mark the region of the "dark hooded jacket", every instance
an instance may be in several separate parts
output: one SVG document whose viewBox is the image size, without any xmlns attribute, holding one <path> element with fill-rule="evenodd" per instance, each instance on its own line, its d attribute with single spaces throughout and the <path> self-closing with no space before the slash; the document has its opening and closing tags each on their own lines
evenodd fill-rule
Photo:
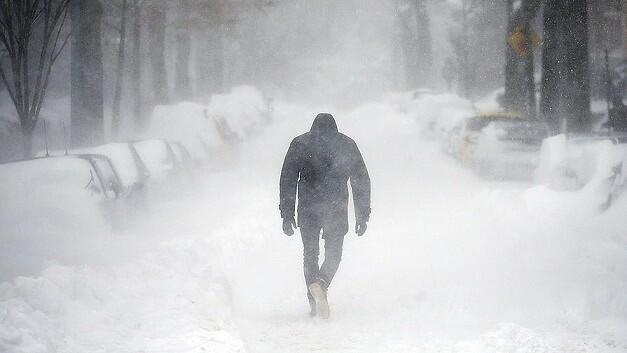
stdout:
<svg viewBox="0 0 627 353">
<path fill-rule="evenodd" d="M 290 218 L 295 216 L 296 193 L 298 188 L 298 225 L 324 228 L 324 234 L 345 235 L 348 231 L 348 181 L 350 180 L 357 222 L 368 222 L 370 213 L 370 178 L 361 154 L 355 142 L 349 137 L 338 132 L 336 123 L 332 115 L 324 113 L 318 115 L 314 120 L 311 131 L 295 138 L 290 145 L 282 169 L 280 181 L 280 209 L 282 218 Z"/>
</svg>

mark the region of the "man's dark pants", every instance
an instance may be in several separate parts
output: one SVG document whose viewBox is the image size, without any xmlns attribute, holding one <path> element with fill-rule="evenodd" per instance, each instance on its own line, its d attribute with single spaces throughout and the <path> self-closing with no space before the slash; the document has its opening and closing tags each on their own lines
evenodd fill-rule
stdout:
<svg viewBox="0 0 627 353">
<path fill-rule="evenodd" d="M 328 288 L 334 277 L 338 269 L 341 260 L 343 247 L 344 235 L 325 234 L 324 237 L 325 256 L 323 264 L 319 268 L 320 238 L 321 227 L 311 226 L 301 226 L 301 233 L 304 249 L 304 273 L 307 289 L 314 282 L 319 280 L 324 287 Z M 308 290 L 307 292 L 310 303 L 314 301 Z"/>
</svg>

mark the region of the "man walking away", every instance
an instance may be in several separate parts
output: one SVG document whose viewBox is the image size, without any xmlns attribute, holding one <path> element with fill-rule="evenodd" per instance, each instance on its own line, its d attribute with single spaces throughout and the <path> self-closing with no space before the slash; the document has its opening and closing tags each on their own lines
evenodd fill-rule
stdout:
<svg viewBox="0 0 627 353">
<path fill-rule="evenodd" d="M 367 169 L 361 154 L 355 142 L 346 135 L 339 133 L 335 120 L 331 114 L 322 113 L 317 115 L 309 132 L 295 138 L 291 143 L 283 164 L 280 180 L 280 209 L 283 222 L 283 232 L 289 236 L 294 235 L 294 227 L 300 227 L 304 250 L 304 272 L 311 315 L 327 319 L 329 315 L 329 308 L 327 300 L 327 290 L 340 264 L 344 237 L 348 231 L 348 181 L 350 180 L 353 196 L 356 220 L 355 231 L 359 237 L 365 233 L 371 210 L 370 205 L 371 184 Z M 325 258 L 323 264 L 319 267 L 318 257 L 321 231 L 325 249 Z M 295 220 L 295 209 L 298 189 L 298 224 Z"/>
</svg>

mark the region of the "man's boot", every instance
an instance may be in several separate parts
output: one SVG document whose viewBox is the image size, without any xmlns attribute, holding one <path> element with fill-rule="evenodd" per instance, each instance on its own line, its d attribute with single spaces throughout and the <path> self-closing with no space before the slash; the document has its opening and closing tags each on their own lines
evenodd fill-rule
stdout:
<svg viewBox="0 0 627 353">
<path fill-rule="evenodd" d="M 316 316 L 316 306 L 315 302 L 313 298 L 309 298 L 310 312 L 309 314 L 311 318 Z"/>
<path fill-rule="evenodd" d="M 309 286 L 309 291 L 313 298 L 314 298 L 317 316 L 323 319 L 328 319 L 330 314 L 329 306 L 327 299 L 327 291 L 326 287 L 320 279 Z"/>
</svg>

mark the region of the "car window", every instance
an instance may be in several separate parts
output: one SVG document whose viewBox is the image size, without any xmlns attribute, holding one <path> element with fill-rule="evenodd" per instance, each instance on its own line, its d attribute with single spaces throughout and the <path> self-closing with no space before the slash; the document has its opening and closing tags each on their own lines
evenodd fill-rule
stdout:
<svg viewBox="0 0 627 353">
<path fill-rule="evenodd" d="M 518 122 L 505 121 L 507 122 L 500 121 L 502 122 L 495 122 L 492 124 L 498 132 L 498 136 L 500 140 L 519 141 L 519 142 L 540 144 L 543 139 L 547 137 L 547 129 L 543 124 L 539 123 L 522 121 Z"/>
<path fill-rule="evenodd" d="M 479 131 L 487 126 L 490 122 L 490 120 L 477 117 L 468 120 L 466 127 L 466 130 L 475 132 Z"/>
<path fill-rule="evenodd" d="M 105 189 L 104 191 L 107 198 L 116 198 L 118 193 L 118 181 L 115 172 L 107 160 L 100 158 L 94 158 L 93 161 L 99 171 L 102 178 L 102 182 Z"/>
</svg>

